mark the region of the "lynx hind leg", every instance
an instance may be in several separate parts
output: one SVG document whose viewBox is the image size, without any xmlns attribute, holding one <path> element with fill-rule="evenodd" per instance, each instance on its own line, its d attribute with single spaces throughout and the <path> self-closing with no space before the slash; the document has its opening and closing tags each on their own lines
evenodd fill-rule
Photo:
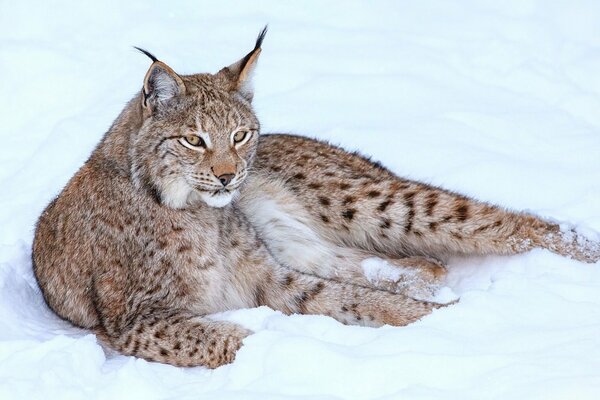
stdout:
<svg viewBox="0 0 600 400">
<path fill-rule="evenodd" d="M 404 295 L 417 300 L 427 301 L 444 304 L 456 301 L 457 297 L 450 288 L 445 285 L 445 279 L 447 272 L 446 268 L 440 261 L 426 257 L 410 257 L 399 259 L 389 259 L 373 256 L 363 260 L 361 264 L 365 278 L 371 283 L 372 287 Z"/>
<path fill-rule="evenodd" d="M 215 368 L 233 361 L 237 351 L 241 346 L 243 339 L 252 332 L 230 322 L 212 321 L 192 315 L 169 313 L 153 313 L 137 319 L 130 329 L 121 332 L 105 327 L 96 330 L 99 339 L 121 353 L 127 355 L 131 355 L 152 361 L 170 364 L 176 366 L 205 366 L 209 368 Z"/>
<path fill-rule="evenodd" d="M 546 222 L 541 220 L 536 224 L 532 226 L 540 226 L 536 229 L 530 228 L 526 234 L 532 238 L 533 245 L 537 247 L 545 248 L 557 254 L 580 261 L 588 263 L 595 263 L 600 261 L 600 241 L 591 239 L 578 232 L 572 227 L 563 226 Z"/>
</svg>

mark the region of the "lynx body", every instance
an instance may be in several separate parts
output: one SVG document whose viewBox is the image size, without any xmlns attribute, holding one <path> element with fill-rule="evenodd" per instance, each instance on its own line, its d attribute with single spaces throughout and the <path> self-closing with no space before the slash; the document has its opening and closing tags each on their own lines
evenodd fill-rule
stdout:
<svg viewBox="0 0 600 400">
<path fill-rule="evenodd" d="M 95 331 L 104 343 L 122 353 L 180 366 L 204 365 L 212 368 L 231 361 L 249 331 L 233 323 L 212 321 L 206 315 L 232 309 L 265 305 L 285 313 L 326 314 L 344 323 L 374 326 L 409 324 L 441 306 L 432 300 L 441 283 L 446 269 L 438 260 L 450 254 L 513 254 L 539 247 L 591 263 L 600 257 L 598 244 L 531 215 L 509 212 L 442 189 L 399 178 L 385 168 L 362 157 L 318 141 L 292 135 L 260 135 L 260 125 L 252 109 L 251 76 L 261 50 L 263 30 L 254 49 L 239 61 L 215 74 L 180 75 L 154 57 L 140 93 L 131 100 L 84 165 L 38 219 L 33 247 L 34 270 L 47 303 L 57 314 L 76 325 Z M 377 260 L 394 271 L 390 274 L 373 274 L 367 261 Z"/>
</svg>

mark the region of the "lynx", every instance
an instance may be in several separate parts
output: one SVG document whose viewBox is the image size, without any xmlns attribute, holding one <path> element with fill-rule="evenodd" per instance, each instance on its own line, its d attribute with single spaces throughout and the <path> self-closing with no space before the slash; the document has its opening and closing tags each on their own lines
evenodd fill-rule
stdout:
<svg viewBox="0 0 600 400">
<path fill-rule="evenodd" d="M 408 324 L 445 305 L 434 300 L 447 271 L 440 260 L 451 254 L 515 254 L 539 247 L 586 262 L 596 262 L 600 257 L 600 245 L 570 230 L 562 231 L 557 224 L 527 214 L 511 212 L 432 186 L 400 178 L 376 162 L 319 141 L 297 136 L 277 134 L 260 136 L 260 124 L 252 108 L 253 91 L 251 81 L 266 30 L 261 31 L 253 50 L 240 60 L 214 74 L 181 75 L 142 49 L 153 61 L 144 78 L 142 90 L 126 106 L 87 161 L 42 214 L 37 224 L 33 246 L 33 268 L 46 302 L 61 317 L 82 328 L 91 329 L 103 343 L 121 353 L 179 366 L 205 366 L 213 368 L 232 361 L 244 338 L 252 332 L 238 325 L 208 318 L 210 314 L 232 309 L 267 306 L 284 313 L 320 314 L 330 316 L 343 323 L 372 326 Z"/>
</svg>

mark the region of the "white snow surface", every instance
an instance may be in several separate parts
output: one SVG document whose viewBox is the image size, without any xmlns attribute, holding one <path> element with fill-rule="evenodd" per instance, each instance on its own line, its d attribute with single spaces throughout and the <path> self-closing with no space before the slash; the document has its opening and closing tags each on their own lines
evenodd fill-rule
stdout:
<svg viewBox="0 0 600 400">
<path fill-rule="evenodd" d="M 583 264 L 539 249 L 519 256 L 455 258 L 450 260 L 448 283 L 462 299 L 406 327 L 363 328 L 343 325 L 325 316 L 284 315 L 264 307 L 223 313 L 217 317 L 238 322 L 257 332 L 246 339 L 234 363 L 217 369 L 174 367 L 104 352 L 93 335 L 70 326 L 47 309 L 32 274 L 30 256 L 34 224 L 41 211 L 82 164 L 127 101 L 139 90 L 150 61 L 132 49 L 132 44 L 149 49 L 180 73 L 213 72 L 247 54 L 264 23 L 270 24 L 255 77 L 255 107 L 265 132 L 294 132 L 325 139 L 372 156 L 400 175 L 442 186 L 487 201 L 574 224 L 578 230 L 597 234 L 600 224 L 600 2 L 515 0 L 386 2 L 322 1 L 294 2 L 267 1 L 221 2 L 145 2 L 133 0 L 121 3 L 4 1 L 0 7 L 0 299 L 0 399 L 600 399 L 600 264 Z"/>
<path fill-rule="evenodd" d="M 361 265 L 365 277 L 372 283 L 382 280 L 397 282 L 403 275 L 404 269 L 392 265 L 385 260 L 378 257 L 371 257 L 362 261 Z"/>
</svg>

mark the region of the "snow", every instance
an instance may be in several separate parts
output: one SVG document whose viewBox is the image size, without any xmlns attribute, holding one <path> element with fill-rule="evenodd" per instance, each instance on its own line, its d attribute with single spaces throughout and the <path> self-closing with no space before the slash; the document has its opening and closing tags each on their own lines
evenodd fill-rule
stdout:
<svg viewBox="0 0 600 400">
<path fill-rule="evenodd" d="M 600 263 L 589 265 L 539 250 L 512 257 L 451 258 L 447 284 L 461 299 L 407 327 L 364 328 L 344 325 L 324 316 L 287 316 L 264 307 L 214 316 L 241 323 L 257 333 L 247 338 L 234 363 L 213 371 L 202 368 L 183 369 L 104 352 L 93 336 L 59 319 L 45 305 L 31 272 L 30 249 L 36 217 L 84 161 L 129 98 L 139 90 L 149 62 L 130 46 L 146 47 L 180 73 L 215 71 L 247 53 L 264 23 L 270 23 L 255 78 L 255 106 L 265 131 L 295 132 L 321 138 L 370 155 L 399 174 L 438 185 L 510 208 L 527 210 L 558 221 L 567 221 L 593 239 L 600 230 L 600 5 L 597 1 L 509 1 L 323 2 L 149 3 L 134 0 L 120 3 L 4 2 L 0 14 L 0 114 L 1 118 L 0 177 L 0 399 L 300 399 L 598 399 L 600 392 Z"/>
<path fill-rule="evenodd" d="M 377 286 L 382 287 L 376 283 L 383 281 L 394 282 L 396 287 L 405 287 L 409 288 L 407 295 L 414 299 L 433 302 L 441 304 L 448 304 L 455 301 L 459 298 L 450 287 L 444 286 L 442 282 L 434 284 L 429 283 L 420 278 L 414 269 L 393 265 L 386 260 L 376 257 L 371 257 L 362 261 L 361 265 L 363 273 L 367 280 Z"/>
<path fill-rule="evenodd" d="M 401 269 L 392 265 L 385 260 L 377 257 L 371 257 L 362 261 L 361 265 L 364 275 L 369 281 L 373 283 L 380 280 L 388 280 L 396 282 L 403 276 L 405 269 Z"/>
</svg>

